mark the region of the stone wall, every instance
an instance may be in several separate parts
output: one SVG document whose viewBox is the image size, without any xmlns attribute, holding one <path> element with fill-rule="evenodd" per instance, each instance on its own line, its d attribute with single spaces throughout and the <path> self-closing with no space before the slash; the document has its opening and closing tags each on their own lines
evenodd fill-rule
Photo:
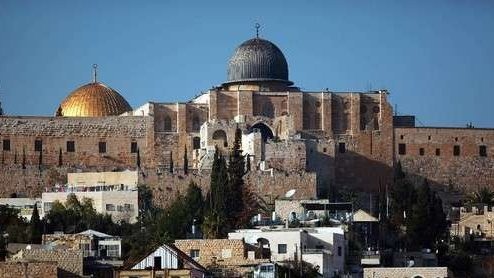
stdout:
<svg viewBox="0 0 494 278">
<path fill-rule="evenodd" d="M 27 278 L 54 278 L 61 277 L 57 275 L 58 271 L 57 262 L 32 262 L 26 261 L 24 262 L 0 262 L 0 278 L 24 277 Z"/>
<path fill-rule="evenodd" d="M 400 278 L 419 277 L 426 278 L 443 278 L 452 277 L 450 272 L 447 267 L 415 267 L 405 268 L 364 268 L 364 278 L 389 278 L 387 277 Z"/>
<path fill-rule="evenodd" d="M 17 254 L 13 256 L 11 260 L 12 262 L 25 260 L 39 262 L 49 262 L 56 263 L 58 267 L 59 273 L 62 273 L 61 277 L 78 277 L 83 275 L 83 254 L 81 250 L 52 250 L 36 249 L 26 250 L 26 249 L 21 251 Z"/>
<path fill-rule="evenodd" d="M 408 173 L 416 183 L 422 182 L 423 178 L 429 179 L 433 185 L 448 189 L 458 189 L 468 192 L 486 186 L 494 190 L 494 129 L 443 128 L 396 128 L 394 132 L 395 142 L 394 147 L 396 160 L 401 162 L 404 171 Z M 485 156 L 480 155 L 480 146 L 485 146 Z M 456 145 L 459 153 L 455 156 L 454 149 Z"/>
<path fill-rule="evenodd" d="M 190 240 L 176 240 L 174 245 L 183 252 L 190 255 L 192 250 L 199 250 L 199 258 L 194 259 L 200 264 L 206 268 L 213 271 L 220 269 L 230 274 L 226 277 L 245 277 L 240 275 L 249 270 L 254 266 L 264 262 L 268 262 L 270 259 L 257 259 L 248 257 L 248 249 L 243 240 L 231 239 L 195 239 Z"/>
<path fill-rule="evenodd" d="M 61 165 L 71 167 L 82 166 L 86 167 L 111 165 L 118 166 L 136 166 L 137 153 L 131 152 L 131 145 L 134 141 L 141 150 L 142 163 L 146 164 L 146 153 L 153 151 L 148 146 L 153 146 L 152 117 L 116 117 L 81 118 L 47 117 L 0 117 L 0 140 L 7 140 L 11 143 L 9 149 L 2 148 L 1 159 L 3 165 L 39 165 L 46 166 Z M 99 145 L 101 141 L 106 143 L 106 152 L 100 153 Z M 41 152 L 35 149 L 35 140 L 40 142 Z M 74 150 L 70 150 L 68 141 L 73 143 Z"/>
</svg>

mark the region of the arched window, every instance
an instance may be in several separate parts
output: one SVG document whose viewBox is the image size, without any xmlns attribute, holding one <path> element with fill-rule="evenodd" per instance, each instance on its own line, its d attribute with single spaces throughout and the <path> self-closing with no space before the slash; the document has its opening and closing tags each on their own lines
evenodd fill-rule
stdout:
<svg viewBox="0 0 494 278">
<path fill-rule="evenodd" d="M 193 137 L 193 149 L 195 150 L 200 149 L 200 137 L 195 136 L 197 137 Z"/>
<path fill-rule="evenodd" d="M 171 131 L 172 129 L 171 119 L 167 114 L 164 118 L 163 122 L 164 130 L 165 131 Z"/>
<path fill-rule="evenodd" d="M 201 124 L 200 121 L 199 117 L 196 115 L 194 115 L 192 119 L 192 131 L 199 131 L 200 129 Z"/>
<path fill-rule="evenodd" d="M 226 132 L 223 130 L 217 130 L 213 133 L 212 138 L 214 142 L 215 140 L 215 145 L 218 145 L 226 147 L 228 146 L 227 137 Z"/>
</svg>

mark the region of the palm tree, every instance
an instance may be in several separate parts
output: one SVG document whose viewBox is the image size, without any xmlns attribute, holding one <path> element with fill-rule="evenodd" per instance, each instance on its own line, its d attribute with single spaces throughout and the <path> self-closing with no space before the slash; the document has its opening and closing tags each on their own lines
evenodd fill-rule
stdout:
<svg viewBox="0 0 494 278">
<path fill-rule="evenodd" d="M 494 205 L 494 191 L 487 187 L 483 187 L 478 189 L 478 190 L 471 193 L 467 196 L 467 203 L 473 204 L 477 204 L 481 203 L 490 206 Z"/>
</svg>

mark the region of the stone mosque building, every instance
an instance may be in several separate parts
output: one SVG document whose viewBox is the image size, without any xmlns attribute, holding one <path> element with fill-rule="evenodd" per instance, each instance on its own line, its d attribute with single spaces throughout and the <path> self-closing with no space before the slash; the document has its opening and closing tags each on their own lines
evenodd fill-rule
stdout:
<svg viewBox="0 0 494 278">
<path fill-rule="evenodd" d="M 0 173 L 0 195 L 6 197 L 12 194 L 35 196 L 58 183 L 64 183 L 67 172 L 104 171 L 115 171 L 140 168 L 140 183 L 151 185 L 157 202 L 164 205 L 184 190 L 192 179 L 207 190 L 213 154 L 216 146 L 226 155 L 233 142 L 236 128 L 242 129 L 242 147 L 244 154 L 249 154 L 251 168 L 246 177 L 247 184 L 262 197 L 270 201 L 285 194 L 288 190 L 296 189 L 295 198 L 327 197 L 329 193 L 344 187 L 365 192 L 377 192 L 392 181 L 393 167 L 400 160 L 404 169 L 418 182 L 427 177 L 434 185 L 444 189 L 475 189 L 479 186 L 488 186 L 494 189 L 494 129 L 423 127 L 415 127 L 414 116 L 394 116 L 387 90 L 360 92 L 302 91 L 290 81 L 288 63 L 282 51 L 270 41 L 257 37 L 244 42 L 235 50 L 228 63 L 226 82 L 185 103 L 167 103 L 149 102 L 133 110 L 121 94 L 97 80 L 96 71 L 93 81 L 73 91 L 60 105 L 54 117 L 0 116 L 0 139 L 2 146 Z M 189 174 L 183 173 L 185 155 L 188 161 Z"/>
</svg>

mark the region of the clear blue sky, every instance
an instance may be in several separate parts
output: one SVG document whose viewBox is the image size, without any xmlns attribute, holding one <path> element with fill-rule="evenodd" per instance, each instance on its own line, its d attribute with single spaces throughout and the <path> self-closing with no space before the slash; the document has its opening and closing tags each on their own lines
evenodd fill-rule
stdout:
<svg viewBox="0 0 494 278">
<path fill-rule="evenodd" d="M 59 104 L 69 92 L 91 80 L 91 64 L 99 64 L 99 80 L 118 90 L 134 108 L 148 101 L 174 102 L 187 100 L 200 92 L 225 81 L 227 62 L 235 47 L 255 35 L 254 22 L 262 23 L 261 37 L 271 40 L 281 48 L 289 63 L 291 80 L 304 90 L 362 91 L 383 88 L 390 90 L 392 103 L 398 105 L 398 111 L 404 114 L 415 114 L 424 125 L 447 126 L 462 126 L 471 121 L 476 127 L 494 127 L 494 1 L 463 1 L 457 0 L 435 1 L 214 1 L 40 1 L 0 0 L 0 98 L 6 113 L 17 115 L 52 115 Z"/>
</svg>

